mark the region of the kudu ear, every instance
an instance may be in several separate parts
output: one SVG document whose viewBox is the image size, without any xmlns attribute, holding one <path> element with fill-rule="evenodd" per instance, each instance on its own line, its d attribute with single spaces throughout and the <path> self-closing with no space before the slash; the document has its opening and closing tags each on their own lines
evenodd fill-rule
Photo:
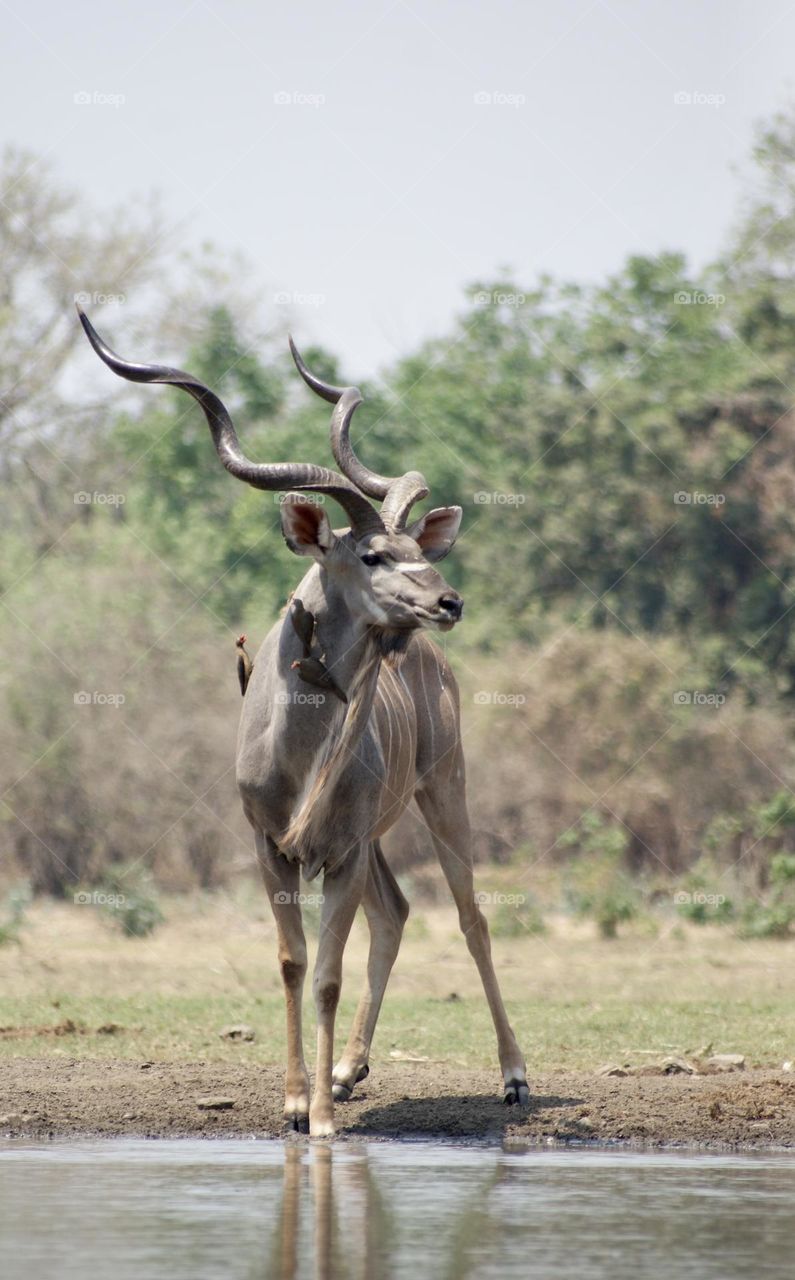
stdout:
<svg viewBox="0 0 795 1280">
<path fill-rule="evenodd" d="M 283 496 L 281 508 L 281 524 L 283 536 L 290 550 L 299 555 L 310 555 L 319 560 L 323 559 L 334 545 L 335 537 L 326 514 L 319 504 L 303 495 L 287 493 Z"/>
<path fill-rule="evenodd" d="M 435 562 L 444 558 L 452 548 L 458 535 L 462 516 L 462 508 L 458 506 L 433 509 L 406 529 L 406 533 L 417 542 L 425 557 L 430 562 Z"/>
</svg>

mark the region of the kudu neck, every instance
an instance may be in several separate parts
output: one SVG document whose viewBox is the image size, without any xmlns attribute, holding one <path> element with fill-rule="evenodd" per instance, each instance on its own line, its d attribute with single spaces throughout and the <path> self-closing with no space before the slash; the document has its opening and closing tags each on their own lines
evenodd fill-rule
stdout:
<svg viewBox="0 0 795 1280">
<path fill-rule="evenodd" d="M 367 620 L 357 615 L 343 588 L 318 565 L 313 565 L 293 594 L 315 618 L 315 644 L 325 656 L 324 660 L 329 669 L 333 666 L 336 678 L 345 688 L 345 682 L 358 668 L 370 646 L 371 630 Z M 286 626 L 292 626 L 287 619 Z"/>
<path fill-rule="evenodd" d="M 344 593 L 316 565 L 293 595 L 314 618 L 314 639 L 325 670 L 342 690 L 346 705 L 341 722 L 325 721 L 326 730 L 314 755 L 298 808 L 292 810 L 290 819 L 278 840 L 280 850 L 301 863 L 306 877 L 310 880 L 327 863 L 330 852 L 328 833 L 333 829 L 337 786 L 359 743 L 369 721 L 382 661 L 381 645 L 378 638 L 366 621 L 355 616 Z M 350 851 L 351 843 L 347 836 L 342 856 Z M 338 702 L 331 706 L 333 716 L 340 710 Z M 288 616 L 283 627 L 293 628 Z M 290 664 L 291 671 L 301 666 L 296 662 Z M 293 722 L 294 732 L 298 723 L 297 717 Z M 303 713 L 299 719 L 305 724 Z"/>
</svg>

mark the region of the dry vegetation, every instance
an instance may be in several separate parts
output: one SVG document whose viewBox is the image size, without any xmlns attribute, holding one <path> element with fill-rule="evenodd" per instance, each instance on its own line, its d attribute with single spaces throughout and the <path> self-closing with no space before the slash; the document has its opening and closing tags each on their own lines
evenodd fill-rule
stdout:
<svg viewBox="0 0 795 1280">
<path fill-rule="evenodd" d="M 84 610 L 76 616 L 72 602 L 45 592 L 30 604 L 33 625 L 57 644 L 57 660 L 32 647 L 17 645 L 18 675 L 7 693 L 12 710 L 0 729 L 2 756 L 20 763 L 4 809 L 12 859 L 6 863 L 5 883 L 26 879 L 36 891 L 69 894 L 135 867 L 149 870 L 164 891 L 227 885 L 252 859 L 250 832 L 242 816 L 234 782 L 234 738 L 240 699 L 235 682 L 233 636 L 196 606 L 177 624 L 143 555 L 134 565 L 135 579 L 120 591 L 113 570 L 85 585 Z M 763 887 L 772 851 L 791 847 L 791 820 L 766 832 L 758 812 L 776 792 L 794 782 L 791 717 L 778 704 L 674 705 L 675 690 L 699 688 L 686 652 L 672 640 L 645 641 L 619 633 L 564 629 L 542 649 L 513 648 L 497 661 L 451 646 L 449 654 L 459 674 L 476 854 L 480 861 L 565 862 L 580 846 L 578 824 L 590 813 L 623 836 L 627 866 L 660 877 L 681 874 L 707 850 L 719 869 L 741 866 L 750 892 Z M 415 817 L 390 837 L 393 862 L 404 871 L 432 857 L 426 835 Z M 124 705 L 74 704 L 81 689 L 123 693 Z"/>
<path fill-rule="evenodd" d="M 96 908 L 41 900 L 31 908 L 18 944 L 0 948 L 0 1054 L 87 1057 L 283 1063 L 283 1003 L 272 920 L 259 885 L 243 877 L 234 892 L 180 896 L 162 901 L 166 922 L 148 938 L 126 938 Z M 526 1051 L 530 1070 L 592 1069 L 609 1060 L 648 1061 L 644 1053 L 684 1053 L 712 1043 L 715 1051 L 744 1053 L 749 1065 L 778 1066 L 795 1055 L 791 1012 L 795 990 L 795 941 L 740 941 L 715 928 L 687 926 L 672 910 L 628 924 L 616 941 L 601 940 L 592 921 L 579 922 L 558 912 L 547 914 L 545 933 L 495 931 L 494 953 L 513 1021 Z M 407 1055 L 464 1067 L 495 1067 L 493 1032 L 476 974 L 450 906 L 418 901 L 415 887 L 407 885 L 414 906 L 376 1036 L 373 1063 Z M 357 920 L 346 956 L 340 1036 L 344 1036 L 365 971 L 367 936 L 363 921 Z M 220 1039 L 225 1024 L 250 1023 L 257 1036 L 251 1044 Z M 480 878 L 480 887 L 493 890 L 501 881 L 495 871 Z M 305 1022 L 310 1044 L 314 1017 L 310 1000 Z M 500 907 L 485 906 L 494 925 Z M 534 878 L 539 894 L 552 890 Z"/>
</svg>

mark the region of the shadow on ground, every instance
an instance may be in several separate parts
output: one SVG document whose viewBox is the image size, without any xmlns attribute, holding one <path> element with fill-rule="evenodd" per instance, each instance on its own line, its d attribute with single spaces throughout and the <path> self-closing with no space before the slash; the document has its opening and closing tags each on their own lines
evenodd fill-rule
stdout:
<svg viewBox="0 0 795 1280">
<path fill-rule="evenodd" d="M 533 1095 L 529 1107 L 507 1106 L 497 1095 L 464 1093 L 419 1097 L 405 1096 L 397 1100 L 379 1103 L 364 1092 L 356 1102 L 356 1118 L 349 1122 L 350 1103 L 337 1108 L 339 1128 L 351 1135 L 408 1136 L 450 1136 L 473 1139 L 497 1137 L 529 1127 L 535 1129 L 539 1122 L 552 1132 L 571 1127 L 571 1136 L 580 1136 L 570 1109 L 581 1107 L 584 1101 L 581 1097 L 553 1094 Z"/>
</svg>

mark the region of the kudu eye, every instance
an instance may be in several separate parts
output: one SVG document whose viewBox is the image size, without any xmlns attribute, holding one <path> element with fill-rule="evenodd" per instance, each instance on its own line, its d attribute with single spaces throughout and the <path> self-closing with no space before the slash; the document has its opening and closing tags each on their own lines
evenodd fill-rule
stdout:
<svg viewBox="0 0 795 1280">
<path fill-rule="evenodd" d="M 361 556 L 362 563 L 369 567 L 374 567 L 383 563 L 383 559 L 379 554 L 372 552 L 367 552 Z"/>
</svg>

